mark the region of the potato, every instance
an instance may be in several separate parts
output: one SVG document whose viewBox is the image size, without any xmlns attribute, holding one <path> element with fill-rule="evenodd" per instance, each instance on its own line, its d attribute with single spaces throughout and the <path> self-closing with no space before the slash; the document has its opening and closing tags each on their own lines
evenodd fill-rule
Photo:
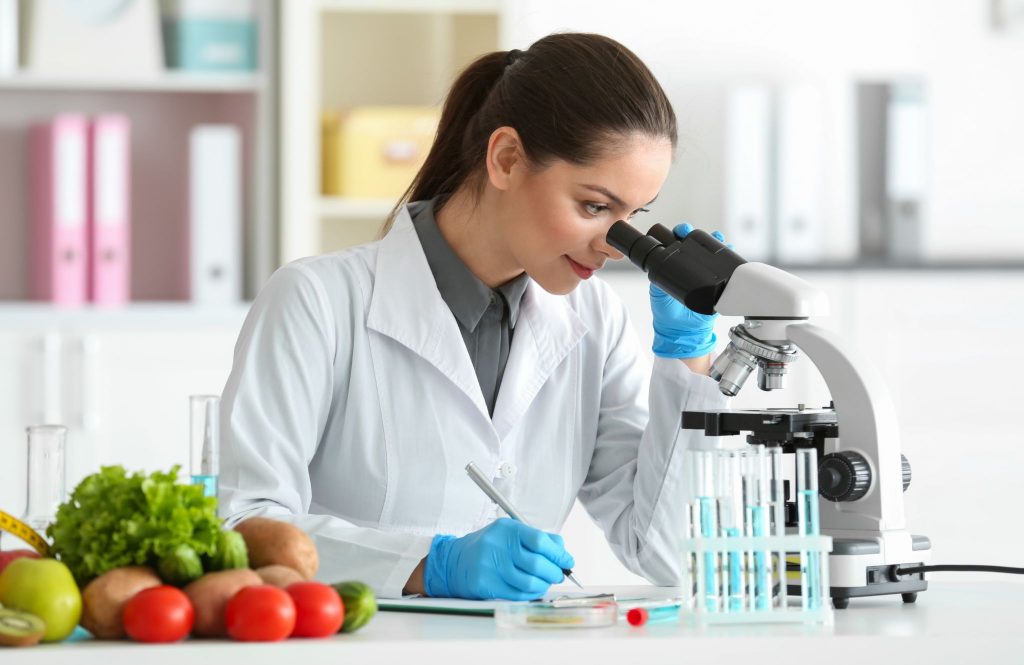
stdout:
<svg viewBox="0 0 1024 665">
<path fill-rule="evenodd" d="M 206 574 L 185 586 L 183 590 L 194 606 L 195 618 L 192 634 L 201 637 L 222 637 L 227 635 L 225 614 L 228 601 L 242 588 L 262 584 L 260 576 L 250 569 L 233 569 Z"/>
<path fill-rule="evenodd" d="M 283 588 L 295 582 L 301 582 L 305 580 L 302 574 L 290 567 L 277 564 L 273 564 L 259 568 L 255 571 L 262 579 L 263 583 Z"/>
<path fill-rule="evenodd" d="M 122 639 L 125 635 L 121 618 L 123 607 L 135 594 L 144 589 L 162 585 L 162 581 L 153 569 L 145 566 L 132 566 L 113 569 L 91 581 L 82 592 L 82 614 L 80 623 L 98 639 Z"/>
<path fill-rule="evenodd" d="M 250 565 L 254 569 L 276 564 L 287 566 L 296 570 L 306 579 L 313 579 L 318 569 L 319 563 L 318 554 L 314 544 L 307 534 L 300 528 L 287 522 L 266 518 L 254 517 L 235 525 L 234 530 L 242 534 L 248 549 Z"/>
</svg>

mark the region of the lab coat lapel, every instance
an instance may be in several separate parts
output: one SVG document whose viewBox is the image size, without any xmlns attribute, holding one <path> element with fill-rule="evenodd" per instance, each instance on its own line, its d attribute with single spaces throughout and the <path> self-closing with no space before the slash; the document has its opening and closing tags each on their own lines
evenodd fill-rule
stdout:
<svg viewBox="0 0 1024 665">
<path fill-rule="evenodd" d="M 570 306 L 567 297 L 551 295 L 531 280 L 523 297 L 508 360 L 499 391 L 492 422 L 500 440 L 504 439 L 523 415 L 552 373 L 579 342 L 589 329 Z"/>
<path fill-rule="evenodd" d="M 395 221 L 395 225 L 380 244 L 377 257 L 373 290 L 367 320 L 367 327 L 400 343 L 430 363 L 464 392 L 486 419 L 490 420 L 477 377 L 456 320 L 438 290 L 407 209 L 403 207 Z"/>
</svg>

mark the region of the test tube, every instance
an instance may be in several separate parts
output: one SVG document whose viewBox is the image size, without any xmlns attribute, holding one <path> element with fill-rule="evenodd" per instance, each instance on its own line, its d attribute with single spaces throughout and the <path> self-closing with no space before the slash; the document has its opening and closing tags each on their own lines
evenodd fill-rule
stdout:
<svg viewBox="0 0 1024 665">
<path fill-rule="evenodd" d="M 696 451 L 698 479 L 698 495 L 696 502 L 697 533 L 702 537 L 713 538 L 718 536 L 719 520 L 717 503 L 714 492 L 715 470 L 715 457 L 711 451 Z M 704 568 L 699 572 L 701 579 L 698 584 L 703 587 L 703 606 L 706 611 L 714 612 L 719 610 L 719 580 L 718 555 L 714 552 L 704 552 L 703 561 L 698 564 Z"/>
<path fill-rule="evenodd" d="M 755 445 L 751 456 L 753 489 L 751 509 L 751 519 L 752 535 L 756 538 L 770 536 L 770 512 L 768 498 L 769 483 L 767 458 L 764 445 Z M 754 586 L 754 608 L 758 610 L 770 609 L 772 597 L 771 581 L 772 577 L 771 557 L 769 551 L 758 549 L 754 554 L 755 581 Z"/>
<path fill-rule="evenodd" d="M 718 452 L 718 482 L 717 491 L 719 498 L 722 536 L 726 538 L 739 538 L 743 532 L 742 468 L 743 458 L 740 451 L 726 450 Z M 730 549 L 724 555 L 722 580 L 724 608 L 730 611 L 741 611 L 745 609 L 745 592 L 746 582 L 744 578 L 743 551 Z"/>
<path fill-rule="evenodd" d="M 784 456 L 783 449 L 777 445 L 768 448 L 770 479 L 770 497 L 772 512 L 772 532 L 775 537 L 782 537 L 786 535 L 785 526 L 785 492 L 784 469 Z M 785 609 L 788 604 L 787 575 L 786 568 L 786 553 L 783 549 L 775 552 L 774 567 L 779 586 L 778 594 L 774 598 L 775 607 Z"/>
<path fill-rule="evenodd" d="M 61 425 L 40 425 L 26 427 L 27 443 L 27 476 L 26 510 L 23 521 L 41 535 L 45 535 L 46 529 L 55 518 L 58 507 L 65 501 L 66 487 L 66 475 L 65 452 L 67 428 Z"/>
<path fill-rule="evenodd" d="M 218 497 L 219 451 L 219 397 L 212 395 L 192 395 L 190 399 L 190 468 L 192 484 L 203 485 L 205 497 Z"/>
<path fill-rule="evenodd" d="M 815 448 L 801 448 L 796 451 L 796 475 L 798 495 L 798 525 L 800 536 L 811 536 L 819 534 L 819 510 L 817 452 Z M 820 609 L 823 591 L 820 577 L 821 573 L 820 556 L 817 551 L 800 550 L 802 607 L 806 610 Z"/>
<path fill-rule="evenodd" d="M 695 590 L 696 561 L 694 552 L 686 552 L 682 567 L 681 589 L 682 593 L 682 604 L 687 609 L 692 609 Z M 694 528 L 693 505 L 688 501 L 684 507 L 684 539 L 688 542 L 692 542 L 695 532 Z"/>
</svg>

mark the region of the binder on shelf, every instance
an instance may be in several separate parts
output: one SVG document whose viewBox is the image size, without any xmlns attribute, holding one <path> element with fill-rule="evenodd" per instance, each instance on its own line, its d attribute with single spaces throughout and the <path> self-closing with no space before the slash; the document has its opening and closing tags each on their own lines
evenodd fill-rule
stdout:
<svg viewBox="0 0 1024 665">
<path fill-rule="evenodd" d="M 823 253 L 824 221 L 821 174 L 824 170 L 824 106 L 821 92 L 817 88 L 807 85 L 797 85 L 784 88 L 780 91 L 777 107 L 777 156 L 776 259 L 783 263 L 806 264 L 820 261 Z"/>
<path fill-rule="evenodd" d="M 750 261 L 771 260 L 773 235 L 772 226 L 771 191 L 772 146 L 771 142 L 772 120 L 772 94 L 765 86 L 742 86 L 731 90 L 727 97 L 725 123 L 724 231 L 726 236 Z"/>
<path fill-rule="evenodd" d="M 886 241 L 888 258 L 898 261 L 920 260 L 923 247 L 923 229 L 927 191 L 927 159 L 926 100 L 923 82 L 909 80 L 892 83 L 889 88 L 887 113 L 886 180 L 887 236 Z"/>
<path fill-rule="evenodd" d="M 76 114 L 63 114 L 48 122 L 35 125 L 30 130 L 31 213 L 29 290 L 31 298 L 68 305 L 79 305 L 86 300 L 86 164 L 87 122 L 84 116 Z"/>
<path fill-rule="evenodd" d="M 127 116 L 107 114 L 95 117 L 89 127 L 88 210 L 87 235 L 88 239 L 87 278 L 89 299 L 97 304 L 116 305 L 126 303 L 130 298 L 130 127 Z"/>
<path fill-rule="evenodd" d="M 190 293 L 192 302 L 207 305 L 235 304 L 241 300 L 241 245 L 242 239 L 241 184 L 241 140 L 239 131 L 235 126 L 221 125 L 202 125 L 194 127 L 190 134 L 189 175 L 190 247 Z"/>
<path fill-rule="evenodd" d="M 19 0 L 0 0 L 0 76 L 14 75 L 19 68 Z"/>
</svg>

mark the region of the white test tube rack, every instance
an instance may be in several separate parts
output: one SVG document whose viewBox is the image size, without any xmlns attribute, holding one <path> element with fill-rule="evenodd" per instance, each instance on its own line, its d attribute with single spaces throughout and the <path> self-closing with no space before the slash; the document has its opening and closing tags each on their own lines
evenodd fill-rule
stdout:
<svg viewBox="0 0 1024 665">
<path fill-rule="evenodd" d="M 832 537 L 819 535 L 811 536 L 787 535 L 752 537 L 688 537 L 680 549 L 688 565 L 683 565 L 682 589 L 694 589 L 692 600 L 683 608 L 681 616 L 685 619 L 704 624 L 760 623 L 813 623 L 832 624 L 833 612 L 829 593 L 828 556 L 832 549 Z M 741 608 L 729 607 L 726 562 L 737 551 L 743 554 L 746 566 L 752 565 L 755 552 L 770 552 L 777 565 L 781 561 L 781 573 L 774 576 L 772 600 L 763 608 L 756 608 L 753 595 L 748 593 Z M 780 591 L 788 583 L 785 567 L 787 553 L 799 556 L 801 571 L 815 563 L 819 568 L 819 575 L 802 575 L 801 596 L 786 595 Z M 711 596 L 718 600 L 709 608 L 706 584 L 708 554 L 716 569 L 711 576 L 720 586 Z M 808 588 L 808 577 L 817 588 Z M 780 599 L 789 600 L 784 605 Z"/>
<path fill-rule="evenodd" d="M 741 450 L 688 450 L 696 498 L 687 505 L 685 531 L 680 551 L 684 562 L 682 588 L 692 590 L 694 595 L 684 606 L 681 616 L 699 623 L 767 623 L 774 622 L 831 623 L 833 618 L 829 580 L 829 554 L 832 550 L 832 538 L 817 534 L 816 518 L 812 533 L 786 533 L 782 520 L 784 512 L 780 503 L 782 478 L 770 478 L 781 471 L 781 458 L 770 459 L 762 446 Z M 789 575 L 786 566 L 788 557 L 797 557 L 800 565 L 800 596 L 788 595 Z M 743 529 L 736 534 L 735 517 L 728 514 L 737 500 L 737 484 L 742 485 L 743 503 L 747 512 Z M 748 461 L 741 481 L 729 465 L 735 463 L 737 454 Z M 816 469 L 814 450 L 797 455 Z M 802 515 L 799 528 L 808 528 L 811 517 Z M 756 523 L 755 519 L 767 520 L 770 515 L 774 524 Z M 753 506 L 764 509 L 756 517 L 750 510 Z"/>
</svg>

